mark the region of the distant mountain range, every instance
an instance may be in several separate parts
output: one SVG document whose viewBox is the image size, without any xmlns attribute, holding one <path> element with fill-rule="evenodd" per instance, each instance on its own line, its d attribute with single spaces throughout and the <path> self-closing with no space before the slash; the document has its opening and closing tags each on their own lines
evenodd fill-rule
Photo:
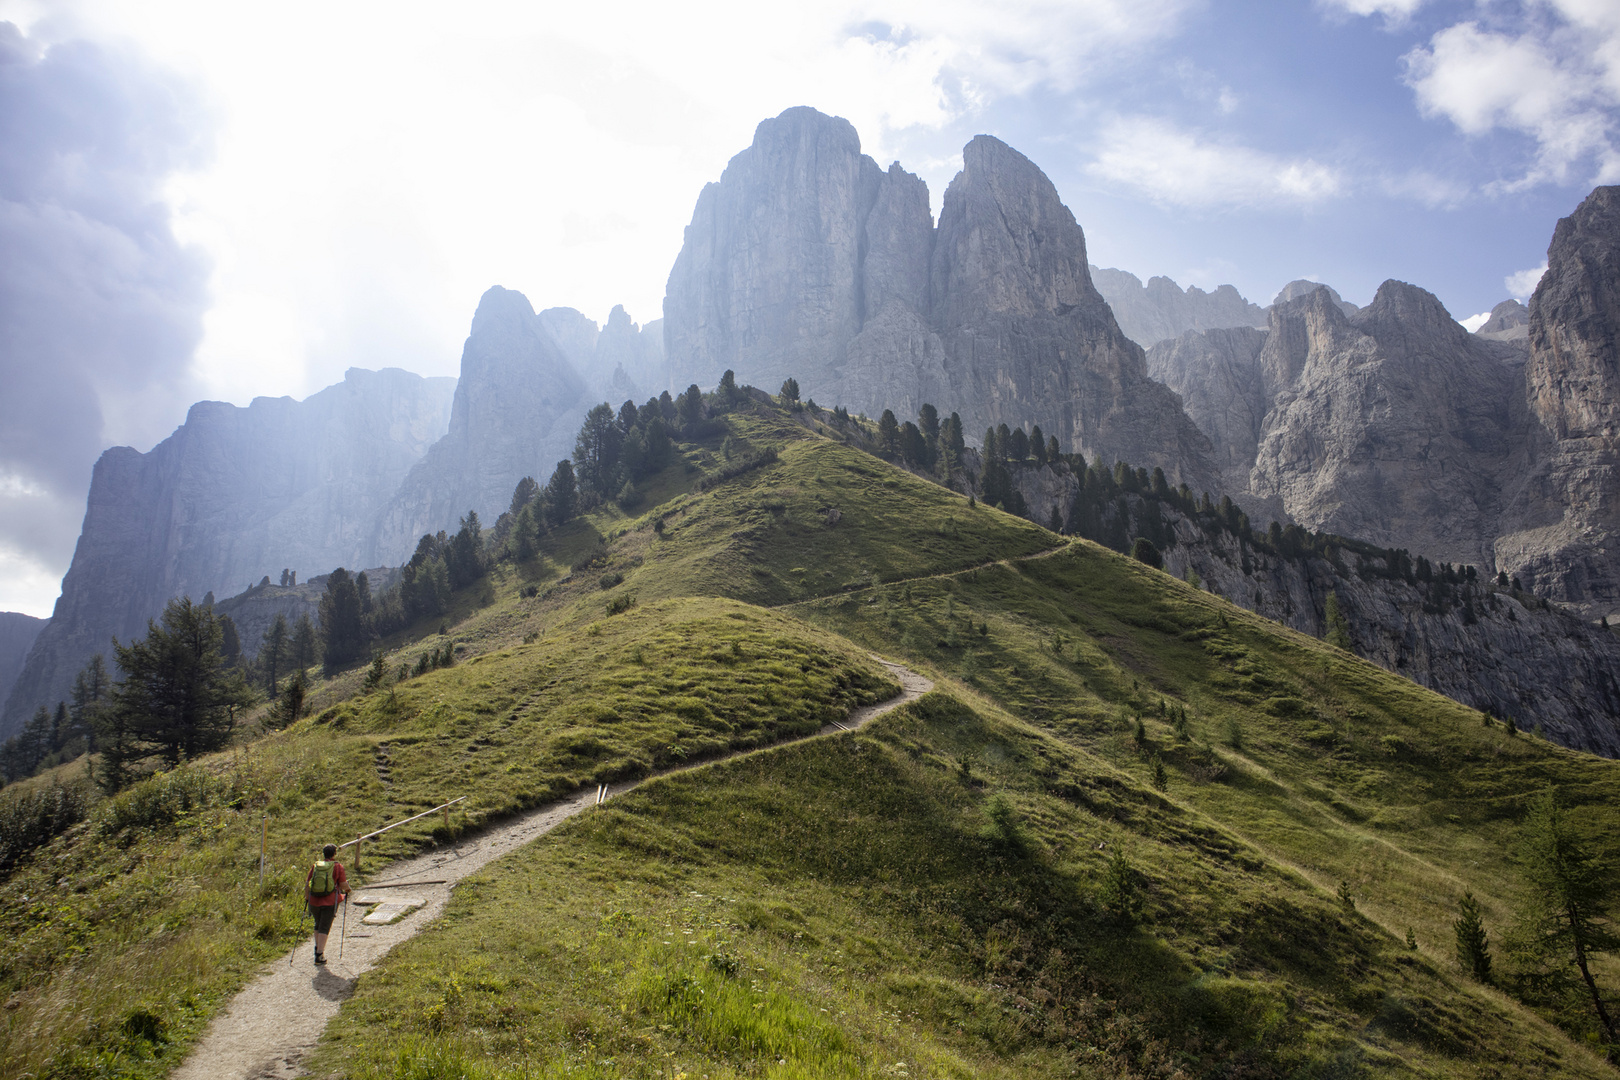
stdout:
<svg viewBox="0 0 1620 1080">
<path fill-rule="evenodd" d="M 479 301 L 457 381 L 361 370 L 303 401 L 258 398 L 247 408 L 200 402 L 175 434 L 146 454 L 114 447 L 96 465 L 82 534 L 52 620 L 32 641 L 0 717 L 0 738 L 15 732 L 38 704 L 56 702 L 89 656 L 139 632 L 173 595 L 234 594 L 289 567 L 308 577 L 337 567 L 398 565 L 423 533 L 452 528 L 471 509 L 493 523 L 523 475 L 544 479 L 569 452 L 586 409 L 717 382 L 724 371 L 773 392 L 789 376 L 822 405 L 913 417 L 924 402 L 961 415 L 971 443 L 993 424 L 1040 428 L 1090 461 L 1162 468 L 1172 484 L 1239 499 L 1260 528 L 1272 517 L 1517 577 L 1529 593 L 1570 604 L 1590 619 L 1620 612 L 1620 569 L 1610 551 L 1615 500 L 1616 343 L 1620 338 L 1620 188 L 1600 188 L 1557 228 L 1545 277 L 1528 307 L 1505 301 L 1476 335 L 1467 333 L 1427 291 L 1388 281 L 1364 310 L 1316 282 L 1293 282 L 1264 310 L 1225 285 L 1211 292 L 1089 266 L 1083 232 L 1043 172 L 1020 153 L 988 135 L 970 141 L 934 223 L 925 183 L 896 164 L 885 171 L 864 153 L 849 122 L 800 107 L 760 124 L 754 139 L 700 195 L 668 282 L 663 319 L 638 328 L 620 307 L 602 327 L 569 308 L 535 311 L 523 295 L 496 286 Z M 0 626 L 0 681 L 22 646 Z"/>
</svg>

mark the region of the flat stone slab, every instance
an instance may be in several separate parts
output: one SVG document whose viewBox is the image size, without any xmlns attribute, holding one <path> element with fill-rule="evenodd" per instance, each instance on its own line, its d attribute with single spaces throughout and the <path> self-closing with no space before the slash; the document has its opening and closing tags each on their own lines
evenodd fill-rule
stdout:
<svg viewBox="0 0 1620 1080">
<path fill-rule="evenodd" d="M 369 925 L 387 925 L 407 915 L 425 904 L 424 899 L 395 897 L 377 905 L 372 911 L 365 916 L 362 922 Z"/>
<path fill-rule="evenodd" d="M 382 893 L 362 893 L 351 895 L 349 899 L 351 903 L 366 906 L 371 906 L 399 901 L 400 897 Z"/>
</svg>

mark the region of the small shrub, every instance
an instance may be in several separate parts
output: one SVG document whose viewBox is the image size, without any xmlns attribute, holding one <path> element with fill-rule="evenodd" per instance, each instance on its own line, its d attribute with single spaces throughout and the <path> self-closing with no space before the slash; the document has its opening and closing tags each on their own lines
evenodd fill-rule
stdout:
<svg viewBox="0 0 1620 1080">
<path fill-rule="evenodd" d="M 598 582 L 600 589 L 605 591 L 613 588 L 622 583 L 624 579 L 624 575 L 620 572 L 615 571 L 610 573 L 602 575 Z"/>
<path fill-rule="evenodd" d="M 1348 881 L 1341 881 L 1336 894 L 1339 904 L 1346 914 L 1353 914 L 1356 910 L 1355 898 Z"/>
</svg>

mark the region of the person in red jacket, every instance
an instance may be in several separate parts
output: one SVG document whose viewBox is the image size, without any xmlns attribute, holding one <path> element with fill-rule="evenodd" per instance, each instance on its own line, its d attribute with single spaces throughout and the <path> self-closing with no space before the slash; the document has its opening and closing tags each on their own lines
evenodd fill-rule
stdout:
<svg viewBox="0 0 1620 1080">
<path fill-rule="evenodd" d="M 306 878 L 306 903 L 314 919 L 314 964 L 325 965 L 324 950 L 338 905 L 346 900 L 348 892 L 344 867 L 336 861 L 337 846 L 328 843 L 322 850 L 322 859 L 313 864 Z"/>
</svg>

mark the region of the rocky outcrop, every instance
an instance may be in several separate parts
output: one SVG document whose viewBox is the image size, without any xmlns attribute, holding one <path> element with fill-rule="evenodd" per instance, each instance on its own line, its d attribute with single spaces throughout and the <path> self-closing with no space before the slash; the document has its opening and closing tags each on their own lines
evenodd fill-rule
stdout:
<svg viewBox="0 0 1620 1080">
<path fill-rule="evenodd" d="M 372 549 L 381 557 L 370 561 L 393 564 L 409 557 L 421 535 L 457 528 L 458 520 L 472 510 L 490 524 L 508 507 L 515 485 L 526 475 L 544 482 L 559 460 L 569 457 L 585 412 L 598 401 L 555 337 L 555 327 L 564 327 L 563 339 L 578 343 L 597 333 L 588 319 L 541 321 L 523 294 L 495 286 L 481 297 L 464 350 L 447 433 L 411 469 L 378 518 Z M 567 335 L 570 324 L 576 332 L 572 340 Z"/>
<path fill-rule="evenodd" d="M 1504 567 L 1541 595 L 1578 606 L 1592 615 L 1620 611 L 1620 454 L 1620 187 L 1599 187 L 1556 227 L 1548 253 L 1548 268 L 1531 299 L 1529 310 L 1529 357 L 1524 370 L 1524 392 L 1532 427 L 1522 480 L 1515 486 L 1496 550 Z"/>
<path fill-rule="evenodd" d="M 0 702 L 4 701 L 22 668 L 33 643 L 46 624 L 47 620 L 16 612 L 0 612 Z"/>
<path fill-rule="evenodd" d="M 1089 269 L 1095 286 L 1108 303 L 1122 331 L 1131 339 L 1146 348 L 1167 340 L 1179 338 L 1188 331 L 1233 328 L 1264 328 L 1267 323 L 1267 311 L 1245 299 L 1232 285 L 1220 285 L 1212 294 L 1192 285 L 1184 291 L 1170 277 L 1154 276 L 1145 285 L 1133 274 L 1122 270 L 1093 267 Z"/>
<path fill-rule="evenodd" d="M 1491 340 L 1524 342 L 1528 348 L 1529 328 L 1529 309 L 1515 299 L 1509 299 L 1499 303 L 1493 308 L 1487 321 L 1474 331 L 1477 336 Z"/>
<path fill-rule="evenodd" d="M 1500 719 L 1512 718 L 1522 729 L 1538 728 L 1558 744 L 1620 758 L 1620 637 L 1542 599 L 1495 584 L 1487 575 L 1405 558 L 1363 543 L 1327 538 L 1314 545 L 1304 533 L 1285 534 L 1276 544 L 1261 534 L 1244 534 L 1242 511 L 1180 505 L 1173 493 L 1162 498 L 1077 476 L 1066 463 L 1038 468 L 1031 464 L 1013 467 L 1012 474 L 1031 519 L 1045 524 L 1057 506 L 1066 530 L 1126 552 L 1136 537 L 1146 537 L 1160 548 L 1167 574 L 1191 580 L 1245 608 L 1309 635 L 1325 637 L 1327 596 L 1333 593 L 1347 625 L 1352 651 L 1378 665 Z M 969 452 L 969 465 L 977 468 L 977 455 Z"/>
<path fill-rule="evenodd" d="M 1273 299 L 1271 307 L 1275 307 L 1302 298 L 1320 290 L 1326 292 L 1337 307 L 1347 316 L 1354 316 L 1359 310 L 1357 306 L 1344 300 L 1333 288 L 1324 284 L 1304 279 L 1297 279 L 1285 285 Z"/>
<path fill-rule="evenodd" d="M 593 402 L 607 401 L 616 404 L 628 399 L 638 403 L 671 388 L 663 351 L 662 319 L 638 327 L 621 304 L 614 307 L 603 327 L 573 308 L 548 308 L 536 316 L 581 377 Z"/>
<path fill-rule="evenodd" d="M 1500 511 L 1500 476 L 1515 446 L 1510 399 L 1515 370 L 1499 352 L 1471 338 L 1432 295 L 1414 286 L 1386 281 L 1371 304 L 1349 319 L 1324 288 L 1275 307 L 1260 363 L 1273 396 L 1248 486 L 1256 496 L 1276 498 L 1291 517 L 1308 527 L 1426 553 L 1441 560 L 1491 566 L 1495 519 Z"/>
<path fill-rule="evenodd" d="M 759 125 L 753 144 L 730 161 L 719 182 L 703 189 L 668 283 L 664 329 L 672 380 L 713 386 L 725 370 L 770 391 L 792 376 L 806 397 L 863 411 L 912 414 L 924 401 L 961 414 L 971 438 L 993 424 L 1038 425 L 1087 457 L 1126 457 L 1163 468 L 1175 480 L 1208 487 L 1216 478 L 1207 441 L 1172 396 L 1148 377 L 1142 348 L 1125 336 L 1090 279 L 1083 232 L 1044 174 L 1024 156 L 989 135 L 976 138 L 963 151 L 963 169 L 947 188 L 936 229 L 923 182 L 894 164 L 886 172 L 862 152 L 849 122 L 800 107 Z"/>
<path fill-rule="evenodd" d="M 1147 352 L 1148 374 L 1178 391 L 1188 416 L 1210 437 L 1225 491 L 1246 492 L 1270 405 L 1259 357 L 1267 334 L 1250 327 L 1187 332 L 1172 340 L 1161 341 Z"/>
<path fill-rule="evenodd" d="M 175 596 L 233 593 L 284 568 L 312 571 L 373 564 L 374 526 L 385 502 L 448 423 L 454 380 L 426 379 L 394 368 L 378 372 L 350 368 L 343 381 L 304 400 L 256 398 L 246 409 L 215 401 L 196 404 L 179 430 L 146 454 L 121 446 L 104 452 L 93 473 L 84 526 L 51 621 L 37 639 L 7 701 L 0 736 L 16 731 L 36 706 L 64 698 L 75 674 L 94 653 L 109 651 L 111 638 L 131 639 Z"/>
</svg>

